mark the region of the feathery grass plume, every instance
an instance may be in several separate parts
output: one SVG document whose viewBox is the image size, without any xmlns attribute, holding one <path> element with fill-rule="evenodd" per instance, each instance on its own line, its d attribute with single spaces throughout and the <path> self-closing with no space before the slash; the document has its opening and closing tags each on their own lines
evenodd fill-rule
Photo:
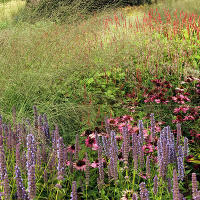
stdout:
<svg viewBox="0 0 200 200">
<path fill-rule="evenodd" d="M 6 171 L 5 173 L 3 182 L 4 188 L 4 194 L 5 200 L 10 200 L 10 189 L 8 175 Z"/>
<path fill-rule="evenodd" d="M 8 146 L 7 146 L 9 150 L 12 150 L 13 145 L 13 141 L 12 134 L 11 124 L 9 124 L 8 127 L 8 139 L 7 137 L 8 142 Z"/>
<path fill-rule="evenodd" d="M 20 149 L 20 144 L 19 142 L 16 146 L 16 164 L 17 166 L 21 166 L 22 160 L 21 162 Z"/>
<path fill-rule="evenodd" d="M 192 194 L 193 200 L 194 198 L 197 194 L 198 190 L 198 186 L 197 181 L 196 173 L 192 173 Z"/>
<path fill-rule="evenodd" d="M 48 174 L 46 169 L 45 168 L 43 176 L 44 182 L 45 183 L 47 184 L 48 180 Z"/>
<path fill-rule="evenodd" d="M 28 169 L 28 195 L 30 199 L 31 200 L 33 200 L 35 198 L 36 194 L 36 187 L 35 172 L 35 165 L 31 165 Z"/>
<path fill-rule="evenodd" d="M 87 151 L 86 154 L 86 167 L 85 174 L 86 182 L 85 180 L 87 187 L 89 185 L 90 171 L 90 162 L 89 161 Z"/>
<path fill-rule="evenodd" d="M 180 142 L 181 134 L 182 136 L 181 129 L 181 124 L 179 123 L 177 123 L 177 141 L 176 146 L 178 147 Z"/>
<path fill-rule="evenodd" d="M 0 146 L 0 177 L 3 182 L 4 178 L 4 177 L 7 172 L 6 169 L 6 165 L 5 154 L 3 146 Z"/>
<path fill-rule="evenodd" d="M 179 189 L 178 178 L 176 169 L 174 169 L 173 172 L 173 200 L 179 200 L 180 194 Z"/>
<path fill-rule="evenodd" d="M 149 200 L 149 193 L 147 189 L 146 190 L 146 186 L 145 182 L 142 182 L 140 185 L 140 196 L 141 200 Z"/>
<path fill-rule="evenodd" d="M 184 158 L 186 158 L 187 157 L 189 152 L 188 143 L 188 138 L 186 137 L 184 137 Z"/>
<path fill-rule="evenodd" d="M 38 128 L 38 115 L 37 108 L 34 104 L 33 108 L 34 114 L 34 124 L 36 131 Z"/>
<path fill-rule="evenodd" d="M 182 181 L 183 181 L 184 175 L 184 154 L 183 149 L 181 145 L 179 145 L 178 148 L 178 155 L 177 159 L 178 171 L 178 179 Z"/>
<path fill-rule="evenodd" d="M 6 146 L 9 150 L 11 147 L 10 148 L 11 144 L 11 143 L 9 135 L 8 127 L 5 123 L 4 128 L 4 133 L 6 145 Z"/>
<path fill-rule="evenodd" d="M 79 158 L 79 136 L 77 133 L 76 137 L 75 148 L 75 160 L 77 161 Z"/>
<path fill-rule="evenodd" d="M 146 177 L 149 178 L 151 177 L 150 170 L 150 160 L 149 156 L 147 156 L 146 161 Z"/>
<path fill-rule="evenodd" d="M 154 195 L 157 195 L 158 189 L 158 179 L 157 175 L 155 175 L 154 180 L 154 185 L 153 189 Z"/>
<path fill-rule="evenodd" d="M 16 117 L 16 109 L 14 106 L 12 110 L 13 124 L 13 141 L 16 146 L 16 138 L 17 140 L 16 136 L 17 130 Z"/>
<path fill-rule="evenodd" d="M 137 193 L 133 193 L 132 198 L 132 200 L 138 200 L 138 198 Z"/>
<path fill-rule="evenodd" d="M 127 164 L 128 165 L 129 147 L 130 149 L 129 145 L 130 145 L 128 141 L 128 136 L 129 138 L 128 132 L 128 128 L 126 124 L 125 128 L 124 126 L 122 130 L 123 132 L 123 159 L 125 167 L 123 168 L 128 168 Z"/>
<path fill-rule="evenodd" d="M 19 200 L 23 200 L 21 199 L 26 200 L 28 200 L 28 196 L 26 192 L 25 188 L 23 184 L 23 181 L 21 175 L 20 169 L 16 163 L 15 170 L 15 175 L 17 190 L 17 199 Z"/>
<path fill-rule="evenodd" d="M 154 141 L 156 134 L 155 128 L 155 124 L 154 113 L 151 113 L 150 116 L 151 124 L 151 128 L 152 140 Z"/>
<path fill-rule="evenodd" d="M 31 165 L 35 165 L 36 159 L 36 155 L 34 154 L 36 154 L 35 139 L 33 135 L 34 134 L 30 134 L 28 135 L 27 136 L 27 170 L 29 169 Z"/>
<path fill-rule="evenodd" d="M 69 200 L 77 200 L 78 199 L 77 196 L 77 186 L 76 181 L 73 181 L 72 184 L 72 188 L 71 197 L 70 195 L 71 199 Z"/>
<path fill-rule="evenodd" d="M 58 163 L 57 168 L 58 172 L 58 176 L 62 176 L 63 178 L 64 173 L 65 165 L 64 161 L 65 163 L 64 158 L 64 148 L 63 139 L 64 138 L 60 137 L 57 142 L 57 153 Z"/>
<path fill-rule="evenodd" d="M 98 155 L 99 167 L 98 165 L 99 172 L 99 176 L 97 180 L 99 190 L 100 188 L 101 190 L 101 188 L 104 183 L 104 176 L 103 163 L 102 152 L 102 148 L 103 147 L 99 146 L 98 151 Z"/>
</svg>

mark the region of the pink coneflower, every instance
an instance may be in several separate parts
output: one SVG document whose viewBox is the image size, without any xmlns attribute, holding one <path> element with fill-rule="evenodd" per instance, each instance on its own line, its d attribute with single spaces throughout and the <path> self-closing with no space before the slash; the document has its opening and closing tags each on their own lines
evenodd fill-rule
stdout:
<svg viewBox="0 0 200 200">
<path fill-rule="evenodd" d="M 145 153 L 150 153 L 154 151 L 153 146 L 152 144 L 146 144 L 148 145 L 144 145 L 142 148 Z"/>
<path fill-rule="evenodd" d="M 75 151 L 75 145 L 74 144 L 72 145 L 67 147 L 67 152 L 71 152 L 74 153 Z"/>
<path fill-rule="evenodd" d="M 124 115 L 122 118 L 122 120 L 128 122 L 129 121 L 133 121 L 133 118 L 132 117 L 128 115 Z"/>
<path fill-rule="evenodd" d="M 92 162 L 90 166 L 93 168 L 98 168 L 99 164 L 99 162 L 97 158 L 94 162 Z M 103 158 L 102 160 L 103 162 L 103 166 L 106 167 L 106 162 Z"/>
<path fill-rule="evenodd" d="M 116 138 L 116 139 L 118 142 L 122 141 L 123 137 L 121 135 L 117 135 Z"/>
<path fill-rule="evenodd" d="M 107 119 L 107 122 L 112 126 L 117 126 L 118 122 L 118 121 L 117 117 L 116 119 L 112 118 L 108 118 L 110 119 Z"/>
<path fill-rule="evenodd" d="M 84 131 L 80 136 L 87 136 L 87 137 L 91 135 L 93 132 L 94 134 L 94 132 L 88 129 Z"/>
<path fill-rule="evenodd" d="M 85 171 L 86 169 L 86 159 L 84 158 L 83 160 L 79 160 L 75 163 L 73 165 L 74 168 L 78 170 L 82 170 Z"/>
<path fill-rule="evenodd" d="M 93 168 L 98 168 L 99 162 L 97 158 L 94 162 L 92 162 L 90 166 Z"/>
<path fill-rule="evenodd" d="M 92 148 L 92 150 L 97 150 L 98 148 L 98 146 L 96 142 L 96 139 L 94 138 L 87 137 L 85 140 L 85 142 L 86 146 Z"/>
</svg>

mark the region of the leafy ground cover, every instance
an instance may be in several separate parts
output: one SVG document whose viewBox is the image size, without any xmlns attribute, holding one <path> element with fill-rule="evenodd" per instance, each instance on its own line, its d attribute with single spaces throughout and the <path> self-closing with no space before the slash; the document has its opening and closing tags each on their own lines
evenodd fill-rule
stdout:
<svg viewBox="0 0 200 200">
<path fill-rule="evenodd" d="M 199 199 L 200 153 L 199 143 L 200 133 L 199 120 L 200 84 L 199 41 L 200 19 L 196 13 L 188 13 L 184 11 L 161 9 L 158 4 L 158 9 L 138 10 L 130 8 L 121 10 L 112 10 L 91 16 L 86 19 L 80 15 L 83 21 L 76 24 L 61 25 L 50 21 L 41 21 L 35 24 L 20 23 L 10 29 L 3 27 L 0 33 L 0 66 L 1 73 L 0 84 L 1 89 L 0 98 L 1 111 L 2 116 L 0 120 L 0 156 L 1 194 L 3 199 L 139 199 Z M 127 10 L 137 14 L 126 17 Z M 32 109 L 34 104 L 34 115 Z"/>
</svg>

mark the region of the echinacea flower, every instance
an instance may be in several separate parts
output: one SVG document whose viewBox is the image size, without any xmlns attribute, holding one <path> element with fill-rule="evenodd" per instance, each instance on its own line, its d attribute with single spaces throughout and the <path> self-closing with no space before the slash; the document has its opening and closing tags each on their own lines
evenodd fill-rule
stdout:
<svg viewBox="0 0 200 200">
<path fill-rule="evenodd" d="M 75 153 L 75 145 L 73 144 L 67 147 L 67 151 L 70 152 Z"/>
<path fill-rule="evenodd" d="M 85 140 L 85 142 L 86 146 L 92 148 L 92 150 L 97 150 L 98 148 L 98 146 L 96 142 L 96 139 L 94 138 L 87 137 Z"/>
<path fill-rule="evenodd" d="M 82 170 L 85 171 L 86 169 L 86 159 L 84 158 L 83 160 L 79 160 L 73 164 L 73 167 L 78 170 Z"/>
<path fill-rule="evenodd" d="M 154 151 L 153 146 L 153 144 L 152 146 L 149 142 L 149 144 L 143 146 L 142 148 L 145 154 L 146 153 L 152 153 Z"/>
</svg>

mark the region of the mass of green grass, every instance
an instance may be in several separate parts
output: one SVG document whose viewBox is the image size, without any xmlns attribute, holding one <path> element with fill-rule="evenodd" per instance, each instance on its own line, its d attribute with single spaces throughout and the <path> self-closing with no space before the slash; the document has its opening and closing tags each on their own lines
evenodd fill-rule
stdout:
<svg viewBox="0 0 200 200">
<path fill-rule="evenodd" d="M 158 1 L 158 4 L 147 5 L 136 7 L 110 8 L 89 14 L 83 10 L 79 12 L 74 5 L 68 8 L 71 13 L 66 15 L 65 19 L 60 20 L 58 13 L 51 14 L 49 18 L 36 14 L 39 7 L 25 6 L 25 2 L 20 2 L 17 7 L 13 1 L 6 3 L 0 3 L 0 112 L 4 126 L 0 123 L 0 132 L 4 137 L 3 141 L 5 154 L 10 156 L 6 157 L 6 168 L 13 169 L 8 172 L 11 192 L 7 198 L 5 194 L 6 182 L 5 173 L 0 171 L 4 181 L 4 187 L 0 186 L 0 192 L 4 193 L 5 199 L 16 199 L 17 188 L 14 179 L 15 154 L 9 152 L 17 152 L 16 147 L 13 149 L 8 145 L 5 124 L 9 125 L 13 121 L 12 128 L 19 141 L 19 135 L 23 132 L 25 141 L 28 133 L 33 133 L 42 151 L 42 144 L 46 148 L 47 160 L 36 165 L 36 192 L 31 196 L 28 192 L 30 199 L 69 199 L 72 188 L 72 181 L 76 181 L 78 192 L 78 199 L 121 199 L 124 194 L 126 199 L 131 199 L 134 192 L 139 193 L 139 184 L 145 181 L 151 199 L 177 199 L 170 190 L 164 191 L 167 186 L 167 178 L 171 178 L 177 173 L 173 170 L 180 165 L 176 162 L 168 165 L 166 178 L 161 175 L 160 168 L 153 159 L 158 159 L 157 149 L 161 129 L 169 125 L 176 138 L 176 154 L 179 158 L 181 153 L 177 149 L 183 146 L 188 137 L 190 150 L 184 158 L 185 172 L 183 180 L 179 180 L 180 193 L 189 200 L 197 194 L 191 189 L 191 176 L 194 172 L 198 179 L 200 175 L 199 167 L 200 161 L 199 141 L 200 135 L 199 119 L 200 85 L 200 41 L 199 37 L 200 25 L 200 8 L 198 0 L 184 1 Z M 72 174 L 72 168 L 67 166 L 68 162 L 75 165 L 85 157 L 87 151 L 91 163 L 101 158 L 94 149 L 92 142 L 89 146 L 84 139 L 92 139 L 88 136 L 80 141 L 81 153 L 77 149 L 76 137 L 84 132 L 93 132 L 99 130 L 99 137 L 103 132 L 109 135 L 108 124 L 105 126 L 105 118 L 109 118 L 111 127 L 118 136 L 123 136 L 123 141 L 127 138 L 121 130 L 125 124 L 136 129 L 139 120 L 143 120 L 144 128 L 148 135 L 142 145 L 153 146 L 154 152 L 149 154 L 145 152 L 144 158 L 145 162 L 151 157 L 151 178 L 147 179 L 143 176 L 147 167 L 142 166 L 142 160 L 139 161 L 140 167 L 131 171 L 126 168 L 127 163 L 118 162 L 118 181 L 105 166 L 105 184 L 99 184 L 96 180 L 100 173 L 97 168 L 92 169 L 90 180 L 90 185 L 83 189 L 85 178 L 84 172 L 77 169 Z M 51 137 L 51 141 L 46 141 L 40 134 L 47 126 L 44 118 L 41 126 L 34 126 L 34 122 L 40 124 L 40 119 L 34 119 L 33 106 L 36 106 L 39 113 L 46 114 Z M 151 141 L 151 113 L 154 113 L 156 126 L 159 130 L 155 140 Z M 154 196 L 153 187 L 153 177 L 158 174 L 161 186 L 157 195 Z M 57 142 L 66 149 L 64 161 L 55 153 Z M 69 145 L 75 145 L 79 157 L 69 159 L 70 149 L 65 147 Z M 54 167 L 59 164 L 65 163 L 66 174 L 59 180 L 59 168 Z M 26 131 L 22 131 L 18 134 L 14 126 L 19 123 L 25 126 Z M 54 153 L 57 160 L 53 169 L 49 169 L 49 164 Z M 22 176 L 24 180 L 25 187 L 28 187 L 28 176 L 24 170 Z M 135 162 L 131 155 L 128 160 L 125 160 L 122 148 L 123 159 L 133 166 Z M 19 151 L 29 152 L 26 145 L 19 142 L 21 146 Z M 106 165 L 110 165 L 109 156 L 103 155 Z M 44 169 L 47 173 L 49 181 L 43 180 Z M 53 136 L 63 138 L 64 144 L 58 142 L 59 138 L 53 139 Z M 181 123 L 181 134 L 177 127 L 177 123 Z M 59 14 L 67 11 L 61 6 Z M 59 129 L 59 134 L 53 131 L 57 125 Z M 127 116 L 132 117 L 134 120 L 124 120 Z M 3 155 L 0 160 L 0 164 L 3 163 Z M 173 180 L 173 188 L 176 184 L 176 180 Z M 113 125 L 112 120 L 118 124 Z M 119 141 L 118 148 L 122 145 Z M 75 188 L 72 195 L 76 194 Z M 4 154 L 2 148 L 0 154 Z"/>
</svg>

